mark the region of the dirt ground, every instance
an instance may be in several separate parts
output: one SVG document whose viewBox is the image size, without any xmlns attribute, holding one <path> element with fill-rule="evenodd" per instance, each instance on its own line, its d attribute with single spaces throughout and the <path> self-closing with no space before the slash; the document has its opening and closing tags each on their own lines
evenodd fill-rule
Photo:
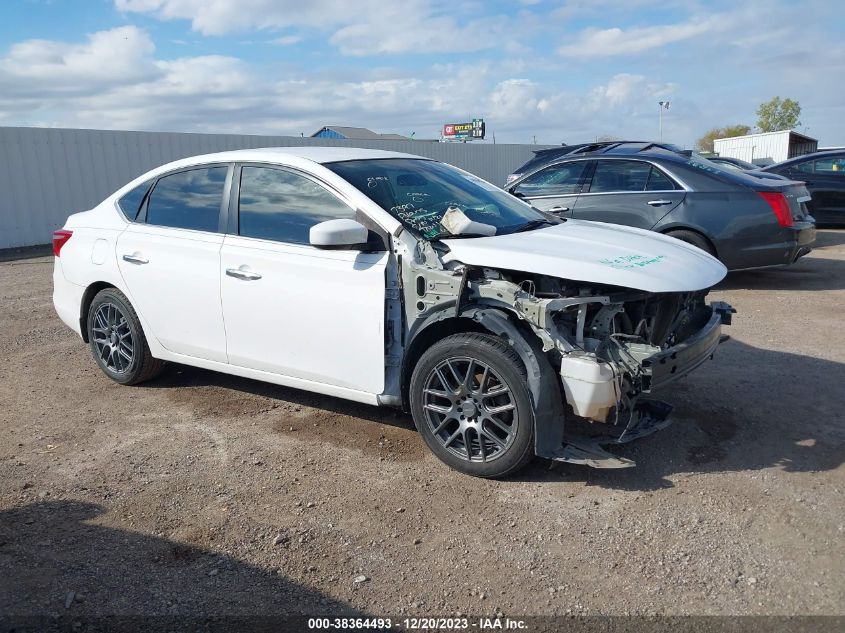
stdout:
<svg viewBox="0 0 845 633">
<path fill-rule="evenodd" d="M 0 262 L 0 614 L 250 614 L 355 612 L 375 615 L 534 614 L 845 614 L 845 336 L 845 231 L 821 231 L 818 248 L 792 268 L 731 274 L 710 296 L 732 303 L 739 311 L 716 358 L 662 396 L 677 406 L 674 426 L 617 451 L 639 463 L 635 469 L 604 471 L 540 461 L 510 481 L 481 481 L 448 470 L 428 452 L 407 415 L 187 367 L 169 366 L 162 378 L 140 387 L 120 387 L 101 375 L 84 344 L 58 321 L 51 304 L 52 257 Z"/>
</svg>

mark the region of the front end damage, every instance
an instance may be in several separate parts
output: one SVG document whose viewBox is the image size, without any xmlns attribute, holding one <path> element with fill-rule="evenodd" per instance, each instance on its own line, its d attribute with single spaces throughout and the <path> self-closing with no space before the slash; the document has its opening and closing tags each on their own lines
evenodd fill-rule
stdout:
<svg viewBox="0 0 845 633">
<path fill-rule="evenodd" d="M 510 341 L 527 366 L 531 391 L 535 401 L 535 452 L 540 457 L 603 468 L 633 467 L 634 462 L 609 454 L 602 446 L 630 442 L 670 425 L 671 406 L 648 397 L 655 391 L 691 372 L 711 357 L 722 340 L 721 325 L 730 324 L 733 308 L 722 302 L 705 303 L 706 290 L 658 293 L 556 278 L 544 275 L 466 265 L 458 261 L 442 266 L 435 247 L 419 242 L 415 253 L 400 259 L 402 293 L 406 330 L 401 339 L 409 341 L 432 324 L 450 318 L 468 318 Z"/>
</svg>

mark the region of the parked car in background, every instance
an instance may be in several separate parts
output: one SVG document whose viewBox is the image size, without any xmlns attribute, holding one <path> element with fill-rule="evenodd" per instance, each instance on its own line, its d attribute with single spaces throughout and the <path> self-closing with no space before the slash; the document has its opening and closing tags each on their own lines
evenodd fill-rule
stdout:
<svg viewBox="0 0 845 633">
<path fill-rule="evenodd" d="M 558 216 L 620 224 L 663 233 L 692 244 L 717 257 L 731 270 L 790 264 L 810 251 L 815 241 L 815 225 L 805 206 L 810 197 L 803 183 L 722 167 L 692 152 L 684 152 L 671 145 L 639 142 L 616 142 L 585 145 L 563 155 L 540 154 L 544 159 L 531 161 L 517 171 L 518 176 L 506 185 L 507 191 L 541 210 Z"/>
<path fill-rule="evenodd" d="M 715 156 L 709 156 L 707 159 L 717 164 L 730 169 L 736 169 L 742 171 L 757 171 L 761 169 L 760 167 L 752 163 L 731 157 Z"/>
<path fill-rule="evenodd" d="M 444 463 L 475 476 L 496 477 L 517 471 L 536 456 L 608 468 L 634 465 L 601 449 L 600 445 L 627 442 L 667 426 L 670 406 L 646 397 L 711 359 L 733 310 L 723 302 L 705 303 L 706 291 L 725 276 L 725 266 L 695 247 L 651 232 L 547 216 L 491 184 L 449 165 L 411 155 L 363 149 L 310 147 L 243 150 L 188 158 L 155 169 L 129 183 L 92 210 L 72 215 L 54 237 L 54 304 L 60 318 L 89 344 L 94 360 L 110 380 L 131 385 L 153 378 L 171 361 L 376 405 L 408 408 L 424 441 Z M 578 418 L 590 431 L 580 435 L 569 423 Z"/>
<path fill-rule="evenodd" d="M 548 164 L 552 160 L 566 156 L 594 152 L 619 144 L 619 141 L 599 141 L 592 143 L 588 143 L 565 145 L 534 150 L 535 156 L 524 164 L 517 170 L 513 173 L 507 176 L 506 184 L 509 184 L 538 167 Z M 681 152 L 681 149 L 669 144 L 663 144 L 664 147 L 671 148 Z M 627 141 L 627 143 L 634 143 L 634 141 Z"/>
<path fill-rule="evenodd" d="M 808 209 L 819 224 L 845 224 L 845 150 L 818 152 L 798 157 L 764 168 L 764 172 L 778 174 L 793 180 L 799 180 L 804 182 L 811 195 L 811 199 L 808 204 Z"/>
</svg>

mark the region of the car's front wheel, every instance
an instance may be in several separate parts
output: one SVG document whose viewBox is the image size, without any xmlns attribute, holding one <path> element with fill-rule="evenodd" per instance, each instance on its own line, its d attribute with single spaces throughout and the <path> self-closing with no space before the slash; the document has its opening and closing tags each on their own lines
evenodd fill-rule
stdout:
<svg viewBox="0 0 845 633">
<path fill-rule="evenodd" d="M 135 384 L 152 379 L 161 372 L 164 362 L 152 356 L 136 312 L 124 294 L 115 288 L 106 288 L 96 295 L 89 308 L 87 320 L 87 331 L 89 343 L 95 360 L 103 372 L 110 378 L 119 383 L 128 385 Z"/>
<path fill-rule="evenodd" d="M 500 338 L 488 334 L 462 333 L 443 338 L 423 353 L 413 371 L 409 387 L 409 400 L 416 427 L 434 454 L 452 468 L 478 477 L 501 477 L 515 472 L 525 466 L 533 458 L 534 418 L 524 365 L 512 348 Z"/>
</svg>

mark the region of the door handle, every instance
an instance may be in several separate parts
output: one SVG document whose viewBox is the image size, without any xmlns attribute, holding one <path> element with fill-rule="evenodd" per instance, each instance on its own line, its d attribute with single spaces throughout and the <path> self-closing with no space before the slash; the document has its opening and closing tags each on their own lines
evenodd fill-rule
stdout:
<svg viewBox="0 0 845 633">
<path fill-rule="evenodd" d="M 226 270 L 226 275 L 233 277 L 237 279 L 249 281 L 261 279 L 262 275 L 248 270 L 244 270 L 239 268 L 230 268 Z"/>
<path fill-rule="evenodd" d="M 663 200 L 656 200 L 648 201 L 647 204 L 656 207 L 661 206 L 668 205 L 673 203 L 673 201 L 669 200 L 661 199 Z"/>
<path fill-rule="evenodd" d="M 140 265 L 149 263 L 149 260 L 138 254 L 124 254 L 122 257 L 123 260 L 127 262 Z"/>
<path fill-rule="evenodd" d="M 552 213 L 561 213 L 566 212 L 570 210 L 569 207 L 563 206 L 555 206 L 548 209 L 547 212 Z"/>
</svg>

